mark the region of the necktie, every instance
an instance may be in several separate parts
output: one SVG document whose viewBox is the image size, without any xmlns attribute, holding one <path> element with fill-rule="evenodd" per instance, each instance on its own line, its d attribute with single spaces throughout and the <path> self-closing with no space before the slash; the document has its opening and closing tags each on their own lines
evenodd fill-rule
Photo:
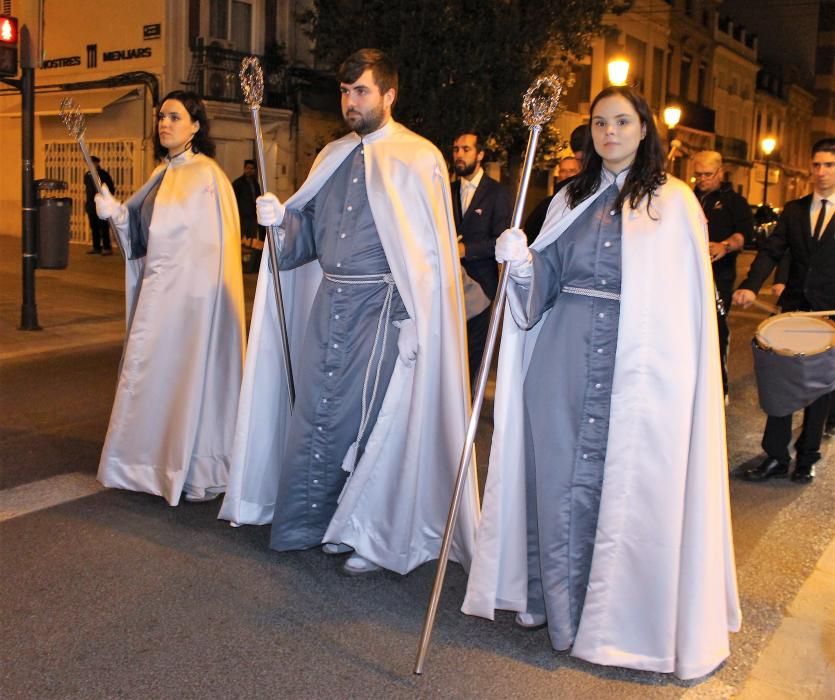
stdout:
<svg viewBox="0 0 835 700">
<path fill-rule="evenodd" d="M 822 198 L 821 202 L 821 206 L 815 225 L 813 236 L 814 239 L 819 240 L 821 236 L 826 215 L 826 205 L 828 204 L 828 200 Z"/>
</svg>

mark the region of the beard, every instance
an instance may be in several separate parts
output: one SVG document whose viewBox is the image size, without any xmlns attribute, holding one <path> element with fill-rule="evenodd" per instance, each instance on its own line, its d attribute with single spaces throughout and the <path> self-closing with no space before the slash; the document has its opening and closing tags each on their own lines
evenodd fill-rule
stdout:
<svg viewBox="0 0 835 700">
<path fill-rule="evenodd" d="M 474 161 L 468 164 L 460 163 L 454 163 L 454 170 L 457 176 L 468 176 L 473 174 L 478 166 L 478 162 L 474 160 Z"/>
<path fill-rule="evenodd" d="M 382 103 L 374 108 L 370 108 L 364 113 L 357 110 L 351 110 L 343 115 L 346 125 L 352 130 L 361 136 L 369 134 L 380 128 L 385 118 L 385 113 Z"/>
</svg>

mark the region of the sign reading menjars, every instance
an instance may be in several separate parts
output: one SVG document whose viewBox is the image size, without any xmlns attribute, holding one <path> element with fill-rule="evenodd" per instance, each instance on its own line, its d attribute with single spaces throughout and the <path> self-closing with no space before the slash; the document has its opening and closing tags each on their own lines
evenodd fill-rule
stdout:
<svg viewBox="0 0 835 700">
<path fill-rule="evenodd" d="M 102 61 L 106 62 L 111 61 L 130 60 L 134 59 L 147 58 L 151 57 L 152 53 L 151 47 L 141 47 L 137 48 L 109 51 L 104 51 L 102 54 Z"/>
</svg>

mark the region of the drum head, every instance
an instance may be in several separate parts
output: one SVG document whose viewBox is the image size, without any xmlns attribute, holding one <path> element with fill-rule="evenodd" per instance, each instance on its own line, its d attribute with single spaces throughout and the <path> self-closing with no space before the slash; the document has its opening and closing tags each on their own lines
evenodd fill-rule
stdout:
<svg viewBox="0 0 835 700">
<path fill-rule="evenodd" d="M 787 313 L 774 316 L 764 321 L 758 326 L 755 336 L 756 343 L 764 350 L 769 350 L 782 355 L 812 355 L 824 352 L 835 345 L 835 324 L 824 318 L 811 316 L 801 313 Z"/>
</svg>

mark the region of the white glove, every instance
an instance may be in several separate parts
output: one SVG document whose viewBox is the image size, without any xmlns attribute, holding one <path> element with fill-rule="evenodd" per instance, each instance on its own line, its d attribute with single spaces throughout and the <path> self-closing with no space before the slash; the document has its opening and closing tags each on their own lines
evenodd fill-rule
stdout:
<svg viewBox="0 0 835 700">
<path fill-rule="evenodd" d="M 495 257 L 497 262 L 509 264 L 509 273 L 516 278 L 530 277 L 532 270 L 532 257 L 528 246 L 527 237 L 521 229 L 511 228 L 505 230 L 497 240 L 495 247 Z"/>
<path fill-rule="evenodd" d="M 416 329 L 416 325 L 412 319 L 408 318 L 401 321 L 396 321 L 392 323 L 399 328 L 398 347 L 399 358 L 408 368 L 413 365 L 418 353 L 418 342 Z"/>
<path fill-rule="evenodd" d="M 97 216 L 103 220 L 111 219 L 115 224 L 119 225 L 125 223 L 127 219 L 127 210 L 125 206 L 111 195 L 106 184 L 102 184 L 102 192 L 95 195 L 94 198 Z"/>
<path fill-rule="evenodd" d="M 284 219 L 285 207 L 274 194 L 268 192 L 258 197 L 256 201 L 257 220 L 259 225 L 266 227 L 280 225 Z"/>
</svg>

